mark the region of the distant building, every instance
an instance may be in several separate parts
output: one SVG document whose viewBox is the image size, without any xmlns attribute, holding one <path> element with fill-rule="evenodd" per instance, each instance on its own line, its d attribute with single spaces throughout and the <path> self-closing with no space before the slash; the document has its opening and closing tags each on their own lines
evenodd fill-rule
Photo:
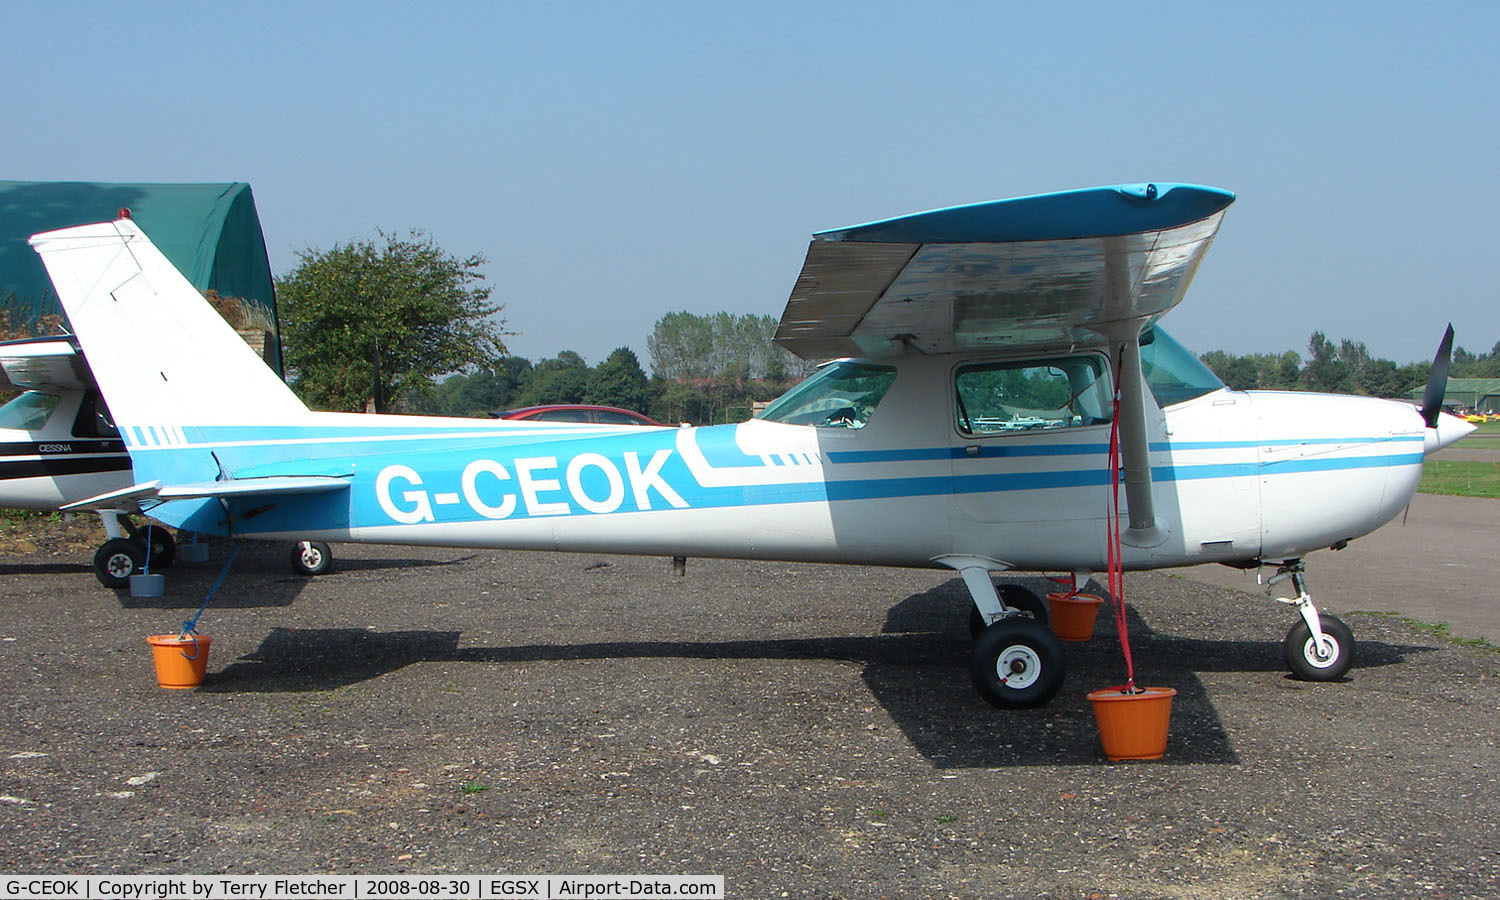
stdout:
<svg viewBox="0 0 1500 900">
<path fill-rule="evenodd" d="M 150 184 L 0 181 L 0 308 L 8 317 L 12 327 L 28 327 L 47 315 L 62 315 L 53 288 L 38 255 L 26 243 L 33 233 L 115 219 L 124 208 L 182 274 L 203 293 L 213 292 L 215 305 L 261 354 L 274 371 L 282 373 L 273 280 L 266 248 L 250 186 L 243 183 L 191 184 Z"/>
<path fill-rule="evenodd" d="M 1469 411 L 1485 413 L 1500 413 L 1500 378 L 1448 378 L 1443 407 L 1450 410 L 1462 409 Z M 1424 390 L 1418 389 L 1408 393 L 1408 397 L 1420 404 Z"/>
</svg>

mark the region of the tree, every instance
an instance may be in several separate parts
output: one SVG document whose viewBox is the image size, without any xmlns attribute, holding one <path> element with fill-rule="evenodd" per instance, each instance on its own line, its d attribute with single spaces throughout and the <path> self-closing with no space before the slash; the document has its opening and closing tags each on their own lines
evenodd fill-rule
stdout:
<svg viewBox="0 0 1500 900">
<path fill-rule="evenodd" d="M 641 411 L 649 409 L 652 399 L 652 392 L 647 378 L 635 353 L 627 347 L 620 347 L 615 350 L 602 362 L 590 371 L 586 394 L 587 402 Z"/>
<path fill-rule="evenodd" d="M 1330 393 L 1353 393 L 1353 383 L 1348 368 L 1339 357 L 1339 350 L 1322 332 L 1314 331 L 1309 342 L 1309 360 L 1302 372 L 1302 384 L 1307 390 Z"/>
<path fill-rule="evenodd" d="M 1200 355 L 1200 360 L 1231 389 L 1242 391 L 1260 388 L 1257 369 L 1252 358 L 1248 356 L 1236 356 L 1220 350 L 1211 350 Z"/>
<path fill-rule="evenodd" d="M 531 362 L 521 357 L 507 357 L 487 366 L 483 366 L 468 374 L 454 374 L 437 386 L 436 412 L 443 415 L 484 417 L 492 413 L 503 411 L 517 405 L 514 400 L 530 376 Z"/>
<path fill-rule="evenodd" d="M 772 342 L 777 323 L 773 316 L 720 312 L 706 317 L 684 312 L 675 312 L 661 316 L 648 339 L 653 376 L 666 379 L 698 379 L 728 377 L 733 380 L 799 378 L 810 372 L 812 366 Z"/>
<path fill-rule="evenodd" d="M 563 350 L 556 358 L 543 359 L 535 364 L 525 387 L 516 397 L 516 406 L 526 406 L 550 404 L 572 404 L 583 403 L 589 387 L 589 366 L 579 354 L 570 350 Z"/>
<path fill-rule="evenodd" d="M 313 407 L 360 412 L 373 403 L 382 412 L 407 392 L 429 383 L 434 376 L 478 366 L 503 354 L 503 320 L 491 318 L 502 308 L 489 303 L 491 288 L 482 285 L 483 255 L 458 258 L 440 249 L 430 237 L 416 230 L 404 239 L 381 233 L 383 247 L 360 239 L 325 252 L 301 251 L 298 266 L 277 284 L 285 363 L 292 387 Z"/>
<path fill-rule="evenodd" d="M 1301 357 L 1294 351 L 1288 350 L 1281 354 L 1260 353 L 1238 356 L 1216 350 L 1203 353 L 1200 358 L 1227 386 L 1235 390 L 1289 390 L 1298 388 L 1301 368 Z"/>
</svg>

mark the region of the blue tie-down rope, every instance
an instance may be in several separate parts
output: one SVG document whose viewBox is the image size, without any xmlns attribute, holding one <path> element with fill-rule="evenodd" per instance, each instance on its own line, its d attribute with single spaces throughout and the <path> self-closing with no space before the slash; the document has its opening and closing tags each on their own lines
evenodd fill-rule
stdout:
<svg viewBox="0 0 1500 900">
<path fill-rule="evenodd" d="M 192 617 L 182 623 L 182 627 L 179 637 L 188 638 L 194 635 L 197 622 L 206 609 L 213 596 L 222 584 L 238 554 L 241 546 L 236 545 L 226 561 L 221 571 L 207 595 L 203 603 Z"/>
<path fill-rule="evenodd" d="M 145 554 L 141 574 L 150 574 L 150 567 L 152 543 L 152 532 L 153 524 L 148 522 L 146 527 L 145 536 Z"/>
</svg>

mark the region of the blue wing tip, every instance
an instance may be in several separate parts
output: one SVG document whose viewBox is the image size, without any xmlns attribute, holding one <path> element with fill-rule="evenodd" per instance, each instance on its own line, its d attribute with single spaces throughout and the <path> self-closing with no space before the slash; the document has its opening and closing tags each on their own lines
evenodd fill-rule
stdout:
<svg viewBox="0 0 1500 900">
<path fill-rule="evenodd" d="M 1186 224 L 1219 213 L 1236 199 L 1233 193 L 1219 188 L 1171 182 L 1142 182 L 1050 193 L 951 207 L 818 232 L 815 239 L 884 242 L 995 242 L 1066 239 L 1136 233 Z"/>
</svg>

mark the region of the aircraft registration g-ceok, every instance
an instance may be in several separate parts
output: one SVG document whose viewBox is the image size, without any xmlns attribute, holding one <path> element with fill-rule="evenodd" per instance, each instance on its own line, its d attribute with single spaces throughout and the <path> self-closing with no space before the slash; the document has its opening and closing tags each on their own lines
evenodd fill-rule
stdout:
<svg viewBox="0 0 1500 900">
<path fill-rule="evenodd" d="M 1286 641 L 1286 659 L 1298 677 L 1333 681 L 1348 671 L 1355 647 L 1348 627 L 1311 604 L 1303 577 L 1302 557 L 1371 532 L 1404 509 L 1416 489 L 1424 456 L 1473 429 L 1439 409 L 1447 365 L 1441 350 L 1425 407 L 1362 397 L 1231 390 L 1155 324 L 1182 298 L 1234 195 L 1222 190 L 1178 184 L 1141 184 L 1056 193 L 927 212 L 815 234 L 775 337 L 803 359 L 832 360 L 749 422 L 707 427 L 649 428 L 312 412 L 265 366 L 128 218 L 33 236 L 133 462 L 136 484 L 78 505 L 90 508 L 129 499 L 164 524 L 208 535 L 823 562 L 955 569 L 971 593 L 976 640 L 970 666 L 978 692 L 999 708 L 1044 704 L 1063 682 L 1064 655 L 1034 595 L 996 588 L 991 573 L 1009 571 L 1104 572 L 1115 546 L 1124 570 L 1212 564 L 1279 566 L 1296 588 L 1298 616 Z M 1115 472 L 1123 472 L 1124 503 L 1111 504 Z"/>
</svg>

